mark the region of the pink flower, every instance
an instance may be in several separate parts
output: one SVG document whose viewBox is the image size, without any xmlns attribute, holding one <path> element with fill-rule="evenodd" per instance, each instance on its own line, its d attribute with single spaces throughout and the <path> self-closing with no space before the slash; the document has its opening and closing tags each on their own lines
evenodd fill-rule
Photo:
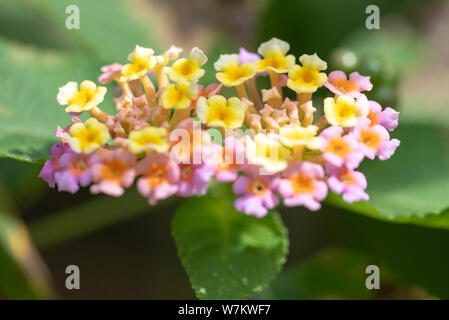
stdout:
<svg viewBox="0 0 449 320">
<path fill-rule="evenodd" d="M 178 182 L 178 189 L 177 194 L 184 197 L 188 197 L 194 195 L 202 195 L 206 194 L 209 183 L 216 171 L 216 165 L 205 163 L 201 165 L 185 164 L 179 164 L 180 172 L 180 178 Z"/>
<path fill-rule="evenodd" d="M 371 120 L 370 126 L 373 126 L 379 124 L 384 127 L 389 131 L 393 131 L 397 127 L 398 123 L 399 112 L 398 112 L 393 109 L 389 107 L 386 108 L 382 111 L 381 105 L 374 101 L 369 101 L 369 113 L 367 117 Z"/>
<path fill-rule="evenodd" d="M 242 197 L 238 198 L 234 203 L 235 209 L 248 215 L 253 215 L 260 218 L 264 216 L 268 213 L 268 209 L 272 209 L 278 205 L 279 201 L 274 192 L 280 180 L 278 175 L 258 175 L 260 168 L 255 166 L 248 166 L 244 169 L 248 176 L 240 176 L 233 184 L 233 190 L 235 194 Z"/>
<path fill-rule="evenodd" d="M 56 137 L 60 139 L 63 143 L 67 143 L 67 139 L 68 138 L 64 137 L 64 133 L 68 133 L 72 125 L 78 122 L 82 122 L 81 121 L 78 117 L 74 116 L 73 118 L 72 116 L 72 123 L 69 125 L 64 129 L 63 129 L 59 126 L 58 125 L 55 131 Z"/>
<path fill-rule="evenodd" d="M 261 57 L 256 53 L 251 52 L 246 50 L 245 48 L 241 47 L 239 51 L 240 62 L 239 65 L 241 65 L 245 63 L 252 63 L 261 59 Z"/>
<path fill-rule="evenodd" d="M 374 159 L 376 155 L 381 160 L 386 160 L 390 158 L 394 153 L 396 149 L 399 145 L 400 141 L 396 139 L 390 139 L 389 133 L 383 126 L 379 125 L 370 126 L 370 120 L 366 118 L 360 118 L 358 124 L 350 135 L 359 143 L 359 148 L 367 158 Z"/>
<path fill-rule="evenodd" d="M 170 153 L 170 155 L 175 162 L 180 163 L 198 165 L 211 158 L 216 151 L 212 145 L 211 137 L 207 131 L 201 129 L 201 125 L 190 118 L 188 118 L 180 122 L 175 129 L 171 131 L 169 139 L 172 146 Z"/>
<path fill-rule="evenodd" d="M 336 126 L 332 126 L 322 131 L 323 132 L 319 135 L 322 140 L 321 150 L 323 153 L 323 157 L 326 161 L 328 163 L 336 167 L 346 166 L 353 169 L 358 167 L 363 158 L 363 153 L 359 150 L 357 140 L 350 135 L 342 136 L 343 132 L 343 128 Z"/>
<path fill-rule="evenodd" d="M 55 177 L 55 173 L 60 169 L 60 158 L 64 153 L 68 152 L 72 152 L 69 145 L 61 142 L 58 142 L 52 146 L 51 150 L 51 154 L 52 160 L 46 161 L 39 175 L 39 177 L 48 183 L 51 188 L 54 188 L 56 183 Z"/>
<path fill-rule="evenodd" d="M 333 71 L 328 75 L 328 79 L 324 86 L 326 86 L 329 90 L 337 95 L 348 95 L 354 98 L 360 97 L 362 91 L 370 91 L 373 86 L 370 81 L 370 76 L 361 76 L 358 72 L 354 72 L 349 75 L 349 81 L 346 75 L 343 71 Z"/>
<path fill-rule="evenodd" d="M 334 193 L 339 194 L 343 193 L 343 200 L 346 202 L 351 203 L 363 200 L 365 201 L 369 200 L 369 195 L 365 191 L 367 186 L 367 182 L 365 176 L 360 172 L 354 171 L 345 167 L 338 169 L 328 167 L 327 170 L 330 175 L 327 181 L 329 187 Z"/>
<path fill-rule="evenodd" d="M 91 169 L 92 175 L 92 179 L 95 183 L 90 188 L 90 190 L 94 195 L 101 192 L 116 197 L 121 196 L 124 192 L 124 188 L 127 188 L 131 186 L 134 180 L 135 174 L 134 166 L 136 161 L 134 155 L 122 149 L 118 149 L 111 151 L 104 151 L 100 152 L 100 162 L 93 165 Z"/>
<path fill-rule="evenodd" d="M 85 187 L 89 185 L 92 181 L 91 170 L 92 165 L 98 162 L 98 156 L 97 151 L 87 155 L 77 153 L 70 151 L 62 155 L 59 160 L 60 170 L 56 172 L 54 176 L 58 186 L 58 191 L 66 191 L 72 193 L 76 193 L 79 189 L 80 186 Z"/>
<path fill-rule="evenodd" d="M 283 198 L 284 205 L 289 207 L 298 206 L 304 206 L 310 210 L 315 211 L 321 208 L 320 202 L 326 198 L 327 194 L 327 185 L 322 180 L 324 176 L 324 171 L 322 166 L 309 162 L 302 162 L 290 164 L 283 173 L 283 179 L 280 181 L 278 189 Z"/>
<path fill-rule="evenodd" d="M 98 77 L 98 82 L 102 84 L 106 84 L 114 80 L 119 77 L 120 77 L 122 68 L 123 66 L 118 63 L 114 63 L 110 65 L 106 65 L 102 67 L 101 68 L 102 74 Z"/>
<path fill-rule="evenodd" d="M 223 147 L 218 146 L 221 150 L 220 149 L 218 153 L 219 160 L 218 162 L 216 175 L 215 177 L 218 182 L 231 182 L 237 179 L 240 168 L 245 162 L 245 145 L 234 136 L 230 136 L 225 138 Z"/>
<path fill-rule="evenodd" d="M 178 183 L 180 176 L 180 170 L 177 164 L 172 161 L 167 153 L 160 154 L 156 153 L 152 153 L 136 164 L 136 173 L 144 175 L 136 181 L 138 190 L 142 196 L 146 197 L 151 205 L 155 205 L 158 201 L 169 197 L 178 191 Z"/>
</svg>

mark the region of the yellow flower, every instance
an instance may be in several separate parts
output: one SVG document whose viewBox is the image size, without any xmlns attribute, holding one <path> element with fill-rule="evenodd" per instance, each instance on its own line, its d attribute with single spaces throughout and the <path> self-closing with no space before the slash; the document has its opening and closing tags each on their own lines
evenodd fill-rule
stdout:
<svg viewBox="0 0 449 320">
<path fill-rule="evenodd" d="M 158 65 L 160 66 L 164 66 L 168 64 L 170 62 L 169 61 L 178 59 L 178 58 L 180 54 L 183 50 L 182 48 L 172 45 L 169 49 L 164 52 L 161 56 L 156 56 Z"/>
<path fill-rule="evenodd" d="M 144 75 L 156 65 L 157 59 L 153 56 L 154 52 L 151 48 L 144 48 L 136 45 L 135 50 L 128 55 L 128 60 L 132 64 L 127 64 L 123 66 L 121 73 L 120 81 L 124 82 L 137 79 Z"/>
<path fill-rule="evenodd" d="M 250 164 L 254 164 L 262 166 L 268 173 L 273 173 L 281 171 L 287 167 L 288 161 L 287 161 L 291 154 L 290 150 L 285 147 L 280 143 L 277 135 L 271 134 L 265 134 L 259 133 L 254 136 L 254 140 L 247 136 L 245 141 L 246 147 L 246 155 Z"/>
<path fill-rule="evenodd" d="M 167 151 L 169 149 L 169 145 L 167 141 L 167 129 L 160 127 L 147 127 L 142 129 L 129 132 L 129 144 L 128 146 L 130 151 L 136 154 L 138 154 L 145 151 L 154 150 L 159 153 Z"/>
<path fill-rule="evenodd" d="M 256 61 L 255 64 L 258 72 L 266 71 L 270 70 L 279 73 L 285 73 L 295 64 L 295 59 L 293 55 L 286 55 L 290 48 L 290 46 L 287 42 L 280 40 L 276 38 L 272 38 L 272 39 L 266 42 L 261 44 L 258 49 L 258 53 L 263 56 L 263 59 Z"/>
<path fill-rule="evenodd" d="M 335 99 L 331 97 L 324 99 L 324 113 L 327 120 L 330 124 L 334 125 L 338 125 L 342 127 L 354 127 L 357 123 L 357 118 L 360 117 L 367 116 L 369 112 L 369 108 L 367 99 L 365 95 L 362 95 L 357 101 L 353 98 L 349 96 L 345 95 L 341 95 Z"/>
<path fill-rule="evenodd" d="M 98 149 L 101 145 L 105 143 L 110 139 L 110 135 L 108 129 L 105 125 L 101 123 L 95 118 L 89 118 L 85 123 L 79 122 L 73 124 L 70 128 L 68 132 L 64 134 L 64 135 L 73 151 L 80 153 L 88 154 Z"/>
<path fill-rule="evenodd" d="M 196 98 L 198 94 L 198 88 L 195 82 L 190 83 L 183 81 L 176 84 L 169 84 L 164 90 L 161 96 L 162 105 L 165 109 L 169 109 L 173 108 L 178 109 L 184 109 L 188 108 L 191 104 L 192 100 Z"/>
<path fill-rule="evenodd" d="M 325 73 L 319 71 L 327 70 L 327 63 L 320 59 L 316 54 L 312 55 L 302 55 L 299 59 L 302 65 L 303 66 L 296 65 L 292 67 L 289 71 L 288 76 L 287 86 L 298 93 L 313 93 L 327 81 L 327 77 Z"/>
<path fill-rule="evenodd" d="M 187 81 L 189 82 L 197 80 L 203 76 L 205 72 L 201 67 L 203 65 L 207 62 L 207 58 L 203 51 L 196 47 L 192 49 L 189 57 L 187 59 L 185 58 L 178 59 L 171 67 L 165 67 L 165 71 L 172 81 Z"/>
<path fill-rule="evenodd" d="M 231 87 L 239 85 L 243 83 L 247 80 L 255 76 L 256 72 L 256 66 L 252 63 L 245 63 L 240 66 L 240 58 L 238 54 L 227 54 L 225 55 L 221 55 L 219 59 L 215 62 L 214 66 L 217 71 L 221 71 L 216 74 L 216 78 L 224 85 L 228 87 Z"/>
<path fill-rule="evenodd" d="M 163 70 L 163 69 L 171 60 L 175 60 L 178 59 L 179 55 L 183 50 L 183 49 L 173 45 L 161 55 L 155 56 L 153 56 L 154 61 L 155 59 L 155 64 L 153 68 L 151 69 L 153 70 L 157 73 Z"/>
<path fill-rule="evenodd" d="M 287 126 L 281 127 L 279 132 L 280 136 L 280 141 L 286 146 L 291 148 L 300 146 L 304 146 L 312 150 L 320 149 L 321 143 L 321 139 L 316 136 L 318 130 L 318 126 L 310 125 L 306 127 L 296 126 Z"/>
<path fill-rule="evenodd" d="M 60 105 L 69 105 L 65 110 L 67 112 L 81 113 L 79 112 L 87 111 L 92 109 L 102 102 L 107 91 L 106 87 L 97 87 L 95 83 L 86 79 L 85 81 L 81 82 L 79 90 L 78 89 L 78 83 L 72 81 L 60 88 L 57 96 L 57 100 Z"/>
<path fill-rule="evenodd" d="M 226 98 L 220 95 L 215 95 L 207 99 L 204 97 L 199 97 L 197 104 L 197 114 L 201 121 L 212 127 L 233 128 L 237 128 L 241 126 L 244 120 L 245 108 L 239 99 L 235 97 L 226 100 Z"/>
</svg>

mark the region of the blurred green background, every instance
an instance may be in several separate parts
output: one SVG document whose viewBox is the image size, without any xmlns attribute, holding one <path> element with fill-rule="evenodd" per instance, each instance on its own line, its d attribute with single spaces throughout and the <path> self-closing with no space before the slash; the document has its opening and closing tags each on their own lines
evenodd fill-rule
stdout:
<svg viewBox="0 0 449 320">
<path fill-rule="evenodd" d="M 213 63 L 220 53 L 236 52 L 241 45 L 254 52 L 259 43 L 274 36 L 290 42 L 292 54 L 315 53 L 329 62 L 330 70 L 341 69 L 371 75 L 375 88 L 368 97 L 401 111 L 399 130 L 391 135 L 400 138 L 402 143 L 396 159 L 384 164 L 377 161 L 365 167 L 372 201 L 367 205 L 345 206 L 336 198 L 331 198 L 320 212 L 313 213 L 301 208 L 279 209 L 289 233 L 290 247 L 287 262 L 278 278 L 256 298 L 307 299 L 313 298 L 406 299 L 449 298 L 449 210 L 449 150 L 448 146 L 449 104 L 449 40 L 449 3 L 445 1 L 390 0 L 376 1 L 381 13 L 381 30 L 367 30 L 365 9 L 371 1 L 335 0 L 133 0 L 129 1 L 111 0 L 1 0 L 0 5 L 0 154 L 5 158 L 0 158 L 0 298 L 121 299 L 185 299 L 196 298 L 177 254 L 170 224 L 176 209 L 184 200 L 172 199 L 150 208 L 133 188 L 121 199 L 90 195 L 86 189 L 72 195 L 55 191 L 37 178 L 43 162 L 33 160 L 48 158 L 56 124 L 66 126 L 70 120 L 56 103 L 57 88 L 70 80 L 97 79 L 100 66 L 114 62 L 123 63 L 135 44 L 151 47 L 160 52 L 173 43 L 188 50 L 195 45 L 203 48 L 209 56 L 204 84 L 214 81 Z M 364 287 L 365 267 L 370 264 L 379 265 L 381 270 L 381 290 L 369 291 Z M 72 291 L 65 289 L 65 267 L 73 263 L 81 269 L 81 289 Z M 72 3 L 80 7 L 81 25 L 80 30 L 67 30 L 65 8 Z M 104 106 L 113 111 L 112 94 L 108 93 Z"/>
</svg>

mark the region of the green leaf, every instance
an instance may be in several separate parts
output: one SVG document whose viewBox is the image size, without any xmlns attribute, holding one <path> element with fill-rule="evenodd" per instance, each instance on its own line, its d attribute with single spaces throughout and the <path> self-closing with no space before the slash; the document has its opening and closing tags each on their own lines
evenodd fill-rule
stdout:
<svg viewBox="0 0 449 320">
<path fill-rule="evenodd" d="M 352 251 L 341 249 L 325 249 L 299 265 L 288 268 L 277 277 L 270 286 L 271 293 L 275 299 L 284 299 L 288 300 L 299 299 L 369 299 L 372 293 L 366 289 L 365 284 L 366 275 L 364 272 L 366 267 L 370 264 L 368 259 L 364 256 Z"/>
<path fill-rule="evenodd" d="M 288 248 L 287 232 L 277 212 L 271 212 L 265 217 L 261 219 L 245 215 L 234 210 L 231 197 L 219 195 L 188 199 L 177 211 L 172 224 L 172 231 L 182 263 L 188 274 L 193 288 L 198 298 L 203 299 L 247 299 L 263 289 L 278 273 L 285 261 Z"/>
<path fill-rule="evenodd" d="M 70 115 L 66 114 L 63 107 L 58 105 L 56 101 L 57 88 L 70 81 L 81 81 L 87 79 L 94 79 L 98 76 L 99 64 L 85 57 L 65 54 L 49 50 L 41 50 L 0 39 L 0 89 L 0 141 L 0 157 L 11 157 L 16 159 L 30 162 L 48 158 L 50 151 L 51 145 L 57 141 L 54 131 L 58 125 L 65 127 L 70 123 Z"/>
<path fill-rule="evenodd" d="M 57 89 L 69 81 L 96 80 L 103 64 L 117 61 L 124 62 L 136 44 L 157 48 L 156 39 L 149 33 L 161 28 L 151 28 L 147 22 L 153 20 L 142 16 L 144 2 L 139 0 L 134 1 L 104 0 L 92 1 L 84 0 L 74 1 L 22 0 L 17 3 L 7 2 L 4 7 L 8 9 L 6 14 L 13 22 L 17 16 L 24 23 L 28 22 L 24 17 L 28 16 L 32 18 L 29 26 L 38 25 L 41 18 L 44 31 L 51 30 L 55 31 L 41 36 L 53 39 L 71 39 L 62 48 L 71 49 L 70 53 L 60 51 L 39 49 L 0 38 L 0 98 L 0 157 L 9 157 L 24 161 L 33 162 L 49 158 L 50 146 L 56 141 L 54 134 L 57 125 L 64 127 L 70 123 L 70 117 L 56 101 Z M 68 16 L 65 11 L 66 7 L 75 4 L 80 8 L 81 26 L 80 30 L 67 30 L 64 22 Z M 104 111 L 113 112 L 112 94 L 109 92 L 101 106 Z M 30 42 L 30 37 L 22 32 L 6 34 L 11 37 L 17 35 L 20 40 Z M 54 40 L 34 43 L 39 45 L 52 46 Z"/>
<path fill-rule="evenodd" d="M 136 44 L 150 47 L 159 51 L 155 35 L 163 30 L 155 24 L 157 20 L 151 15 L 153 11 L 148 8 L 148 4 L 141 0 L 131 0 L 127 1 L 117 0 L 57 0 L 21 0 L 22 5 L 30 8 L 53 23 L 53 28 L 57 30 L 63 37 L 72 39 L 83 52 L 92 54 L 105 63 L 125 61 L 127 56 L 134 48 Z M 78 6 L 80 15 L 80 29 L 70 30 L 66 28 L 66 21 L 69 16 L 66 12 L 66 8 L 72 5 Z"/>
<path fill-rule="evenodd" d="M 446 251 L 449 246 L 449 232 L 440 229 L 420 227 L 408 224 L 395 224 L 371 219 L 361 215 L 355 215 L 339 209 L 337 215 L 335 211 L 326 214 L 329 218 L 328 222 L 332 227 L 334 237 L 339 246 L 343 246 L 363 253 L 370 257 L 375 257 L 374 263 L 381 268 L 381 279 L 384 272 L 383 266 L 387 266 L 394 280 L 408 286 L 417 286 L 424 289 L 431 295 L 445 299 L 449 299 L 449 291 L 447 271 L 449 267 L 449 256 Z"/>
<path fill-rule="evenodd" d="M 46 268 L 30 239 L 28 232 L 25 226 L 11 211 L 13 208 L 6 191 L 0 189 L 0 263 L 1 267 L 0 278 L 0 298 L 17 299 L 33 299 L 48 298 L 52 296 L 48 280 L 49 276 Z"/>
<path fill-rule="evenodd" d="M 393 222 L 408 223 L 439 228 L 449 229 L 449 198 L 449 152 L 447 134 L 444 129 L 422 124 L 400 124 L 397 130 L 391 135 L 401 140 L 401 144 L 393 157 L 385 161 L 364 161 L 360 169 L 366 176 L 368 183 L 367 191 L 370 196 L 370 201 L 351 204 L 345 203 L 340 197 L 333 194 L 328 195 L 327 203 L 375 218 Z"/>
<path fill-rule="evenodd" d="M 311 299 L 427 299 L 434 298 L 421 288 L 404 284 L 395 280 L 392 272 L 384 264 L 380 264 L 377 259 L 356 250 L 351 250 L 344 248 L 332 248 L 324 248 L 301 264 L 288 268 L 278 276 L 259 298 L 268 299 L 298 300 Z M 365 283 L 368 276 L 373 273 L 367 274 L 365 269 L 370 265 L 375 265 L 379 267 L 379 282 L 380 288 L 376 290 L 368 290 Z"/>
</svg>

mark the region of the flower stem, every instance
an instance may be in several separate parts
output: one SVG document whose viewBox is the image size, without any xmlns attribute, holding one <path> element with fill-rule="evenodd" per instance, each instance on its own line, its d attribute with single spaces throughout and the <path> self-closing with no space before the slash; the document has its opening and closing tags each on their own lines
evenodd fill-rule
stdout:
<svg viewBox="0 0 449 320">
<path fill-rule="evenodd" d="M 107 121 L 107 114 L 103 111 L 98 108 L 99 107 L 94 107 L 93 109 L 89 110 L 89 113 L 99 121 L 103 123 L 106 123 Z"/>
<path fill-rule="evenodd" d="M 251 96 L 253 102 L 256 109 L 258 110 L 262 108 L 263 104 L 257 89 L 256 82 L 256 78 L 254 77 L 247 81 L 248 86 Z"/>
<path fill-rule="evenodd" d="M 236 89 L 238 94 L 240 98 L 244 98 L 249 99 L 248 96 L 244 83 L 241 84 L 236 86 Z"/>
<path fill-rule="evenodd" d="M 147 75 L 145 75 L 140 78 L 140 79 L 144 88 L 145 93 L 147 100 L 148 105 L 150 108 L 155 106 L 156 104 L 156 95 L 155 88 L 153 84 Z"/>
<path fill-rule="evenodd" d="M 311 100 L 312 100 L 312 93 L 298 93 L 297 95 L 298 105 L 299 107 L 303 105 L 305 103 Z"/>
<path fill-rule="evenodd" d="M 270 80 L 272 87 L 278 87 L 279 77 L 278 73 L 274 72 L 276 71 L 269 70 L 268 72 L 269 74 Z"/>
</svg>

